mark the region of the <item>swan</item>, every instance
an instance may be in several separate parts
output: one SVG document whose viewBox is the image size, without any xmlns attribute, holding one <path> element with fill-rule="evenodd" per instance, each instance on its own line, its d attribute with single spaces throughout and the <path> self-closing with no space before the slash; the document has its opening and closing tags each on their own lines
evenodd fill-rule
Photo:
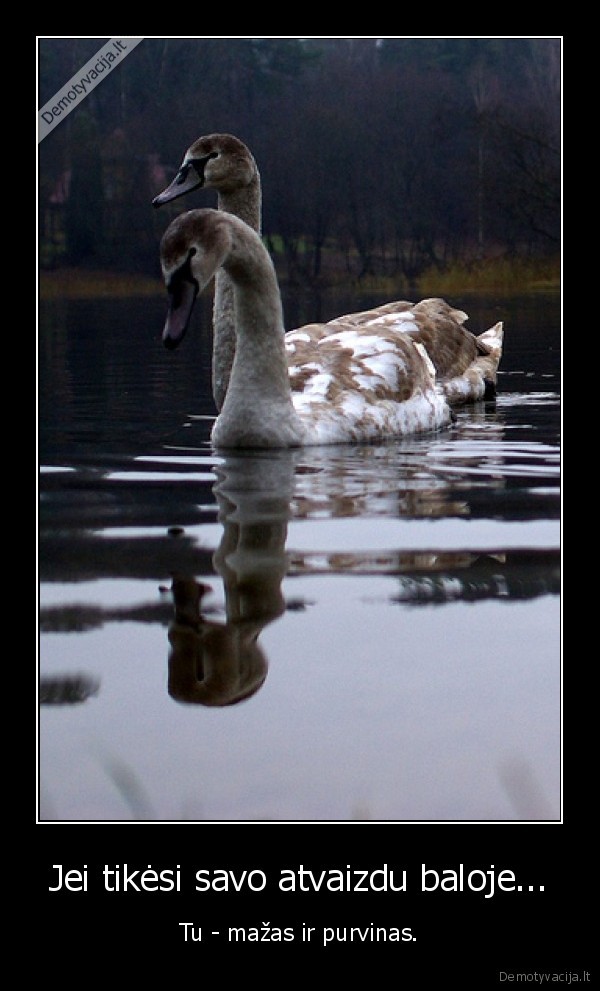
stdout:
<svg viewBox="0 0 600 991">
<path fill-rule="evenodd" d="M 186 152 L 181 166 L 171 184 L 153 199 L 153 206 L 158 207 L 198 188 L 214 188 L 217 192 L 218 209 L 237 215 L 259 233 L 261 229 L 261 185 L 259 171 L 253 156 L 245 144 L 234 135 L 217 133 L 204 136 L 195 141 Z M 213 348 L 212 381 L 213 397 L 218 411 L 222 408 L 229 379 L 235 346 L 233 287 L 227 272 L 221 269 L 216 274 L 213 310 Z"/>
<path fill-rule="evenodd" d="M 502 324 L 496 326 L 493 334 L 475 336 L 463 326 L 469 315 L 440 299 L 427 299 L 416 304 L 399 299 L 365 311 L 342 315 L 328 322 L 332 326 L 372 327 L 376 334 L 383 332 L 410 332 L 415 340 L 424 345 L 434 366 L 439 384 L 452 405 L 495 395 L 496 372 L 487 379 L 482 394 L 479 360 L 492 352 L 499 363 L 498 347 L 502 346 Z M 218 208 L 239 217 L 260 234 L 262 193 L 260 174 L 254 156 L 241 140 L 231 134 L 215 133 L 198 138 L 186 151 L 182 164 L 174 179 L 152 202 L 158 207 L 197 188 L 215 188 L 218 194 Z M 216 275 L 213 317 L 213 395 L 218 412 L 222 409 L 231 370 L 235 348 L 235 325 L 232 283 L 226 271 L 220 269 Z"/>
<path fill-rule="evenodd" d="M 170 223 L 161 240 L 161 267 L 171 301 L 162 335 L 165 346 L 171 350 L 180 343 L 188 327 L 195 299 L 222 267 L 229 274 L 234 290 L 236 344 L 228 390 L 210 435 L 215 448 L 283 448 L 314 445 L 373 442 L 390 437 L 437 430 L 452 421 L 451 404 L 446 392 L 438 385 L 434 366 L 418 337 L 419 313 L 417 306 L 403 312 L 406 333 L 384 325 L 347 323 L 312 324 L 284 334 L 280 292 L 272 260 L 259 235 L 243 220 L 222 210 L 200 209 L 181 214 Z M 486 352 L 472 362 L 455 387 L 484 396 L 488 381 L 494 381 L 501 350 L 501 323 L 480 336 Z"/>
</svg>

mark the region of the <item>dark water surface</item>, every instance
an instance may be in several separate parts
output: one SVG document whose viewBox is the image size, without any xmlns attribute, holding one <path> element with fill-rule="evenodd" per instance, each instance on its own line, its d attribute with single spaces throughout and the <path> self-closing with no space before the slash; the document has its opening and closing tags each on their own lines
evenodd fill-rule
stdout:
<svg viewBox="0 0 600 991">
<path fill-rule="evenodd" d="M 211 450 L 210 341 L 210 299 L 201 300 L 192 328 L 179 350 L 168 354 L 159 340 L 166 306 L 163 298 L 41 303 L 39 337 L 40 821 L 203 820 L 242 821 L 464 821 L 559 820 L 561 813 L 560 522 L 560 297 L 538 294 L 516 299 L 451 299 L 470 313 L 470 329 L 479 332 L 504 318 L 505 346 L 496 401 L 464 408 L 450 430 L 382 445 L 224 456 Z M 287 327 L 370 306 L 383 299 L 287 298 Z"/>
</svg>

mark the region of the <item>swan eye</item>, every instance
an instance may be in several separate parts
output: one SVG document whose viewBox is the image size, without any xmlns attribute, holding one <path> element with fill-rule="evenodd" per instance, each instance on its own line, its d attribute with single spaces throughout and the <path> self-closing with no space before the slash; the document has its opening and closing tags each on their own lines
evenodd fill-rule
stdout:
<svg viewBox="0 0 600 991">
<path fill-rule="evenodd" d="M 204 185 L 204 170 L 207 162 L 212 158 L 218 157 L 218 153 L 214 152 L 202 157 L 190 159 L 183 164 L 175 177 L 174 184 L 179 185 L 193 182 L 193 177 L 188 180 L 188 174 L 192 169 L 199 185 Z M 194 186 L 188 186 L 189 190 L 195 188 Z"/>
<path fill-rule="evenodd" d="M 213 152 L 201 157 L 189 159 L 183 168 L 193 167 L 200 177 L 202 176 L 206 163 L 211 159 L 218 157 L 219 153 L 217 152 Z"/>
<path fill-rule="evenodd" d="M 181 167 L 175 179 L 176 184 L 179 185 L 184 182 L 193 163 L 190 161 Z"/>
</svg>

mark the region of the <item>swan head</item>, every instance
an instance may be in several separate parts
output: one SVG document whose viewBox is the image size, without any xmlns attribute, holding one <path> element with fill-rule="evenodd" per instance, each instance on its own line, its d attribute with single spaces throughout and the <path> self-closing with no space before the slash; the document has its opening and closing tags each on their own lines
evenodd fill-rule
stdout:
<svg viewBox="0 0 600 991">
<path fill-rule="evenodd" d="M 162 337 L 164 345 L 171 350 L 177 347 L 182 340 L 188 328 L 196 298 L 209 282 L 223 262 L 231 247 L 231 234 L 226 215 L 211 209 L 200 209 L 187 212 L 175 218 L 165 232 L 161 240 L 160 252 L 162 272 L 169 296 L 169 307 Z"/>
<path fill-rule="evenodd" d="M 258 172 L 255 160 L 246 145 L 232 134 L 211 134 L 200 138 L 192 144 L 185 154 L 182 164 L 173 181 L 152 201 L 154 206 L 158 207 L 198 188 L 214 188 L 219 192 L 226 193 L 249 186 L 256 180 Z"/>
</svg>

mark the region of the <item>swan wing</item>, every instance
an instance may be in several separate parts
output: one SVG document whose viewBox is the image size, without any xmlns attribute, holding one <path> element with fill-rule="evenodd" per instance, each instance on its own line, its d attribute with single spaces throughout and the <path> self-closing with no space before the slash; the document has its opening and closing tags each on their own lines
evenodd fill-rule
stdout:
<svg viewBox="0 0 600 991">
<path fill-rule="evenodd" d="M 436 386 L 435 371 L 423 346 L 408 335 L 384 327 L 376 331 L 371 327 L 335 324 L 311 325 L 286 334 L 285 342 L 293 405 L 305 424 L 312 443 L 333 443 L 348 440 L 362 442 L 403 434 L 437 429 L 449 421 L 449 410 L 446 400 Z"/>
</svg>

